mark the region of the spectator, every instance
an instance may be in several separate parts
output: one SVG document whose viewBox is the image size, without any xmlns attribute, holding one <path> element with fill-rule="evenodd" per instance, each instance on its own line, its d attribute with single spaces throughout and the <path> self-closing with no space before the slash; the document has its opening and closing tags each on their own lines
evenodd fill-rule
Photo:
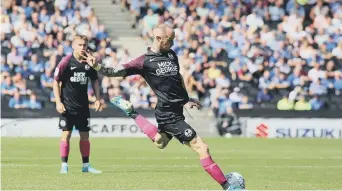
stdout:
<svg viewBox="0 0 342 191">
<path fill-rule="evenodd" d="M 33 92 L 30 96 L 30 99 L 29 100 L 25 100 L 24 104 L 25 106 L 25 108 L 36 109 L 42 109 L 42 105 L 41 102 L 37 101 L 37 98 L 35 94 Z"/>
<path fill-rule="evenodd" d="M 269 102 L 271 101 L 273 97 L 271 93 L 269 92 L 267 88 L 260 90 L 259 91 L 257 95 L 257 103 L 262 103 Z"/>
<path fill-rule="evenodd" d="M 279 100 L 277 104 L 277 109 L 280 110 L 292 110 L 294 107 L 294 103 L 288 99 L 289 98 L 285 95 L 284 94 L 283 99 Z"/>
<path fill-rule="evenodd" d="M 342 76 L 341 72 L 336 72 L 335 74 L 335 78 L 334 83 L 333 85 L 336 90 L 342 90 Z"/>
<path fill-rule="evenodd" d="M 255 11 L 258 11 L 254 9 L 251 14 L 247 16 L 246 20 L 246 24 L 251 27 L 255 28 L 259 28 L 257 27 L 261 28 L 264 24 L 263 20 L 261 19 L 263 18 L 256 14 L 258 13 Z"/>
<path fill-rule="evenodd" d="M 30 71 L 34 73 L 36 75 L 40 75 L 44 70 L 44 66 L 43 62 L 38 60 L 38 56 L 35 54 L 34 53 L 31 57 L 31 61 L 29 61 L 28 66 Z"/>
<path fill-rule="evenodd" d="M 12 108 L 17 109 L 26 108 L 26 105 L 24 104 L 25 102 L 25 100 L 21 98 L 20 93 L 17 91 L 15 91 L 12 98 L 9 101 L 9 107 Z"/>
<path fill-rule="evenodd" d="M 241 94 L 240 89 L 239 87 L 235 87 L 233 92 L 229 95 L 229 99 L 230 99 L 232 103 L 238 103 L 242 102 L 243 97 L 244 97 L 242 93 Z"/>
<path fill-rule="evenodd" d="M 11 77 L 7 76 L 5 76 L 5 77 L 1 84 L 1 95 L 6 95 L 13 96 L 14 94 L 17 90 L 13 83 L 12 82 L 12 81 Z"/>
<path fill-rule="evenodd" d="M 277 75 L 277 77 L 276 75 L 272 81 L 272 86 L 278 89 L 287 89 L 290 85 L 284 73 L 281 73 Z"/>
<path fill-rule="evenodd" d="M 23 95 L 29 95 L 31 94 L 31 90 L 27 89 L 27 84 L 25 79 L 23 79 L 22 75 L 20 73 L 16 73 L 18 74 L 14 74 L 16 75 L 12 77 L 13 82 L 16 88 L 22 96 Z"/>
<path fill-rule="evenodd" d="M 208 76 L 211 80 L 212 79 L 216 80 L 221 74 L 221 70 L 220 70 L 217 68 L 215 63 L 214 62 L 210 62 L 209 64 L 210 68 L 208 70 Z"/>
<path fill-rule="evenodd" d="M 153 11 L 152 9 L 148 9 L 147 14 L 148 15 L 144 16 L 143 21 L 143 25 L 144 27 L 143 32 L 143 36 L 146 40 L 150 35 L 151 37 L 151 34 L 153 27 L 157 25 L 158 23 L 158 15 L 153 13 Z"/>
<path fill-rule="evenodd" d="M 322 95 L 327 94 L 327 87 L 326 85 L 322 83 L 322 79 L 318 79 L 316 80 L 310 84 L 310 88 L 309 91 L 310 95 Z"/>
<path fill-rule="evenodd" d="M 7 56 L 7 62 L 10 66 L 15 65 L 17 65 L 23 62 L 23 56 L 18 55 L 17 49 L 14 46 L 11 50 L 11 51 Z"/>
<path fill-rule="evenodd" d="M 106 32 L 105 31 L 105 26 L 104 25 L 100 25 L 99 28 L 98 33 L 97 31 L 96 38 L 99 40 L 103 40 L 107 38 L 108 37 L 108 33 Z"/>
<path fill-rule="evenodd" d="M 45 89 L 48 88 L 52 90 L 53 86 L 53 81 L 54 81 L 52 76 L 51 74 L 51 70 L 46 70 L 44 74 L 42 74 L 40 79 L 41 85 L 41 87 Z"/>
<path fill-rule="evenodd" d="M 251 109 L 253 108 L 253 104 L 250 102 L 248 97 L 247 96 L 243 96 L 242 100 L 241 101 L 238 105 L 238 108 L 241 110 L 246 110 Z"/>
<path fill-rule="evenodd" d="M 326 77 L 326 73 L 322 70 L 320 69 L 320 65 L 318 63 L 314 63 L 313 66 L 315 67 L 311 69 L 308 73 L 308 77 L 309 77 L 312 82 L 313 80 L 313 82 L 318 80 L 320 78 L 324 78 Z"/>
<path fill-rule="evenodd" d="M 5 59 L 4 56 L 1 55 L 1 64 L 0 69 L 1 73 L 8 72 L 12 71 L 11 70 L 10 66 L 5 63 Z"/>
<path fill-rule="evenodd" d="M 229 90 L 227 89 L 222 89 L 217 99 L 218 107 L 218 115 L 220 115 L 224 113 L 225 111 L 226 113 L 226 108 L 228 107 L 232 107 L 232 102 L 229 98 Z"/>
<path fill-rule="evenodd" d="M 242 133 L 241 130 L 241 126 L 240 121 L 237 115 L 234 113 L 232 108 L 231 107 L 227 107 L 226 110 L 226 112 L 220 115 L 218 121 L 217 120 L 217 125 L 218 131 L 221 136 L 229 136 L 233 134 L 234 135 L 239 135 Z"/>
<path fill-rule="evenodd" d="M 298 102 L 297 101 L 294 107 L 295 110 L 311 110 L 311 104 L 306 101 L 304 96 L 301 96 Z"/>
<path fill-rule="evenodd" d="M 289 96 L 288 100 L 289 98 L 289 101 L 294 102 L 299 100 L 299 97 L 305 93 L 300 86 L 296 86 L 294 90 L 290 92 Z"/>
<path fill-rule="evenodd" d="M 332 50 L 332 55 L 338 58 L 338 59 L 342 59 L 342 41 L 341 39 L 337 47 Z"/>
<path fill-rule="evenodd" d="M 259 89 L 272 88 L 271 83 L 272 82 L 270 76 L 270 74 L 268 70 L 266 70 L 263 74 L 263 78 L 262 76 L 259 80 Z"/>
<path fill-rule="evenodd" d="M 309 102 L 311 105 L 312 110 L 321 110 L 324 106 L 324 102 L 321 100 L 319 98 L 316 94 Z"/>
</svg>

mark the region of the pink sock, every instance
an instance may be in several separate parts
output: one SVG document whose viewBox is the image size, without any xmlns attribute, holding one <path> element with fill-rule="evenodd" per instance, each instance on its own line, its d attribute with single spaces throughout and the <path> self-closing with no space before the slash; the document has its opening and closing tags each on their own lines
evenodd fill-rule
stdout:
<svg viewBox="0 0 342 191">
<path fill-rule="evenodd" d="M 89 157 L 90 153 L 90 144 L 89 140 L 83 141 L 85 140 L 80 140 L 79 144 L 80 150 L 82 157 Z"/>
<path fill-rule="evenodd" d="M 61 141 L 60 144 L 60 156 L 63 157 L 68 157 L 69 153 L 69 143 L 67 142 Z"/>
<path fill-rule="evenodd" d="M 145 134 L 153 141 L 155 141 L 155 137 L 158 132 L 158 128 L 147 120 L 147 119 L 140 115 L 138 115 L 135 119 L 135 121 L 138 126 L 144 133 Z"/>
<path fill-rule="evenodd" d="M 216 163 L 212 160 L 211 156 L 207 156 L 209 157 L 200 160 L 203 168 L 221 185 L 225 182 L 226 182 L 226 179 L 223 173 Z"/>
</svg>

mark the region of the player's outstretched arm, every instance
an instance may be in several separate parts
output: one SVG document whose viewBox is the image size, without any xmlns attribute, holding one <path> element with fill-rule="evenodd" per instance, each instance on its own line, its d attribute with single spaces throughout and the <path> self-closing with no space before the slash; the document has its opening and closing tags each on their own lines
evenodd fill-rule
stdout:
<svg viewBox="0 0 342 191">
<path fill-rule="evenodd" d="M 144 56 L 141 56 L 125 64 L 117 66 L 118 67 L 106 67 L 98 63 L 96 63 L 96 59 L 91 52 L 85 50 L 84 55 L 84 61 L 88 63 L 90 66 L 104 75 L 110 77 L 122 77 L 136 74 L 140 74 L 141 71 L 143 67 L 144 60 Z"/>
<path fill-rule="evenodd" d="M 196 99 L 192 98 L 190 98 L 188 102 L 185 106 L 185 107 L 192 108 L 196 107 L 197 109 L 201 109 L 202 107 L 202 105 L 200 101 Z M 186 88 L 183 76 L 180 74 L 179 75 L 181 76 L 182 80 L 182 84 L 184 89 L 186 89 Z"/>
<path fill-rule="evenodd" d="M 101 73 L 106 76 L 111 77 L 122 77 L 126 75 L 126 69 L 122 66 L 124 65 L 117 66 L 119 67 L 109 68 L 97 63 L 98 64 L 95 64 L 93 68 Z"/>
<path fill-rule="evenodd" d="M 124 67 L 122 66 L 120 66 L 112 68 L 106 67 L 98 63 L 96 63 L 96 59 L 94 55 L 89 51 L 84 51 L 82 56 L 84 60 L 82 61 L 87 62 L 87 64 L 104 75 L 110 77 L 121 77 L 125 76 L 126 72 Z"/>
</svg>

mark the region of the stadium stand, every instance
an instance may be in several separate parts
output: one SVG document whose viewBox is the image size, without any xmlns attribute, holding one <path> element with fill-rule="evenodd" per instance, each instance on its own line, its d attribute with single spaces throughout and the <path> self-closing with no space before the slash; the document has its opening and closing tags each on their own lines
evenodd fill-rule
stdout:
<svg viewBox="0 0 342 191">
<path fill-rule="evenodd" d="M 240 110 L 258 109 L 307 110 L 342 109 L 342 2 L 337 0 L 310 0 L 306 6 L 299 5 L 293 0 L 207 0 L 175 0 L 169 1 L 149 0 L 112 1 L 129 10 L 136 20 L 132 27 L 141 29 L 141 37 L 149 42 L 151 38 L 151 29 L 159 23 L 166 22 L 175 28 L 177 37 L 173 48 L 178 54 L 182 72 L 190 96 L 199 98 L 207 108 L 212 108 L 216 116 L 223 115 L 229 107 Z M 77 33 L 87 35 L 90 39 L 89 48 L 97 53 L 97 59 L 107 66 L 113 66 L 127 62 L 132 58 L 127 50 L 119 49 L 111 46 L 109 37 L 103 25 L 99 24 L 94 12 L 87 2 L 83 0 L 78 1 L 58 0 L 32 1 L 13 1 L 1 10 L 1 71 L 2 79 L 1 88 L 2 108 L 53 108 L 54 95 L 51 90 L 51 75 L 61 58 L 72 51 L 70 46 L 72 36 Z M 101 84 L 104 104 L 113 96 L 121 95 L 131 100 L 137 108 L 153 108 L 156 103 L 156 97 L 141 77 L 134 76 L 123 79 L 102 77 Z M 93 92 L 89 89 L 90 102 L 94 99 Z"/>
<path fill-rule="evenodd" d="M 334 1 L 313 0 L 303 7 L 293 0 L 250 0 L 244 1 L 232 0 L 222 1 L 218 0 L 160 1 L 154 0 L 148 1 L 130 0 L 132 1 L 121 0 L 122 5 L 136 15 L 137 21 L 134 27 L 139 26 L 142 30 L 142 37 L 148 41 L 151 37 L 151 29 L 159 23 L 166 22 L 175 28 L 177 38 L 173 49 L 178 53 L 181 62 L 182 70 L 190 95 L 204 100 L 205 105 L 214 109 L 217 116 L 225 113 L 227 106 L 242 110 L 256 108 L 262 108 L 288 110 L 317 110 L 329 108 L 342 108 L 340 90 L 342 62 L 342 1 Z M 281 97 L 286 97 L 285 101 Z"/>
</svg>

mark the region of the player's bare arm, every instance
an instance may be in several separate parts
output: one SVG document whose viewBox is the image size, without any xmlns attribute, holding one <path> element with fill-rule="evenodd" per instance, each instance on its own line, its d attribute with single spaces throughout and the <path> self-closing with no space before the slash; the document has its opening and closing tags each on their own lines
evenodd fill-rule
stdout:
<svg viewBox="0 0 342 191">
<path fill-rule="evenodd" d="M 198 110 L 202 108 L 202 105 L 200 101 L 194 98 L 189 98 L 189 100 L 187 104 L 186 103 L 185 107 L 192 108 L 196 107 Z M 181 76 L 184 89 L 186 89 L 186 88 L 183 76 L 180 74 L 180 76 Z"/>
<path fill-rule="evenodd" d="M 96 59 L 94 55 L 89 51 L 84 51 L 83 57 L 85 62 L 87 62 L 89 66 L 90 66 L 104 75 L 110 77 L 122 77 L 126 75 L 126 70 L 123 65 L 122 65 L 115 67 L 112 68 L 106 67 L 98 63 L 96 63 Z"/>
<path fill-rule="evenodd" d="M 56 103 L 56 110 L 60 113 L 64 113 L 66 110 L 64 105 L 61 100 L 61 96 L 60 92 L 61 92 L 60 86 L 60 82 L 59 82 L 56 80 L 54 80 L 53 85 L 53 89 L 55 97 Z"/>
<path fill-rule="evenodd" d="M 101 107 L 100 96 L 100 90 L 99 81 L 97 80 L 92 80 L 91 82 L 93 90 L 94 90 L 95 94 L 96 100 L 94 104 L 95 104 L 95 111 L 99 111 Z"/>
</svg>

